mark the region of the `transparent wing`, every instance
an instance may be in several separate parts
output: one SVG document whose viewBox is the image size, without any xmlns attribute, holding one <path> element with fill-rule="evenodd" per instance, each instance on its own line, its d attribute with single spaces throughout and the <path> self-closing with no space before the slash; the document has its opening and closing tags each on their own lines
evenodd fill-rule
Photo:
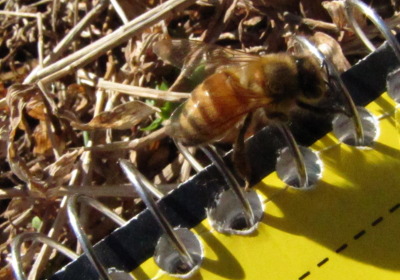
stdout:
<svg viewBox="0 0 400 280">
<path fill-rule="evenodd" d="M 173 40 L 165 39 L 156 43 L 153 48 L 154 52 L 163 60 L 183 70 L 186 76 L 190 76 L 200 67 L 204 67 L 209 72 L 215 72 L 218 68 L 222 68 L 230 66 L 240 66 L 259 59 L 259 56 L 218 46 L 197 41 L 185 40 Z"/>
</svg>

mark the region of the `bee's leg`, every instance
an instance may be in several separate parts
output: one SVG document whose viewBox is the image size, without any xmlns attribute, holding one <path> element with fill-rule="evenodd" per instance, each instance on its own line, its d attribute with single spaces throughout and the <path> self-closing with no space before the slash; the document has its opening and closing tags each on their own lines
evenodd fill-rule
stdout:
<svg viewBox="0 0 400 280">
<path fill-rule="evenodd" d="M 234 167 L 239 174 L 244 178 L 245 182 L 245 189 L 246 191 L 250 188 L 251 169 L 247 157 L 245 146 L 245 135 L 251 123 L 253 113 L 252 115 L 251 111 L 246 117 L 240 129 L 237 137 L 233 147 L 233 161 Z"/>
<path fill-rule="evenodd" d="M 324 79 L 325 83 L 329 86 L 331 84 L 332 80 L 332 77 L 334 76 L 331 75 L 329 67 L 325 60 L 321 63 L 320 67 L 322 71 L 323 70 L 324 70 L 326 74 L 326 79 Z"/>
<path fill-rule="evenodd" d="M 352 114 L 347 111 L 343 106 L 337 105 L 337 104 L 330 107 L 318 107 L 299 101 L 298 100 L 297 105 L 301 108 L 306 109 L 315 113 L 320 114 L 326 114 L 326 112 L 333 114 L 338 113 L 344 114 L 348 117 L 352 117 Z M 326 85 L 330 88 L 332 89 L 333 84 L 338 82 L 336 76 L 332 74 L 331 73 L 328 65 L 324 60 L 321 65 L 321 69 L 325 69 L 326 74 L 327 76 L 327 80 L 325 80 Z"/>
<path fill-rule="evenodd" d="M 317 106 L 303 102 L 297 100 L 296 105 L 300 108 L 309 111 L 316 114 L 322 115 L 331 114 L 335 114 L 340 113 L 345 115 L 349 117 L 351 117 L 351 115 L 344 107 L 339 105 L 325 106 Z"/>
</svg>

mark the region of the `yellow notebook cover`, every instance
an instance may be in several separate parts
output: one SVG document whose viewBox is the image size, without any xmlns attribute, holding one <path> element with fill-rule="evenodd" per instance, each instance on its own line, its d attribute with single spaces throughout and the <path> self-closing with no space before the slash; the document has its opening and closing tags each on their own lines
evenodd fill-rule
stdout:
<svg viewBox="0 0 400 280">
<path fill-rule="evenodd" d="M 226 235 L 212 230 L 206 220 L 192 230 L 199 235 L 204 247 L 205 257 L 200 269 L 191 279 L 241 279 L 300 280 L 331 279 L 396 280 L 400 278 L 400 141 L 394 103 L 386 94 L 367 107 L 379 121 L 379 136 L 371 148 L 358 148 L 341 143 L 330 133 L 310 147 L 319 154 L 323 168 L 322 177 L 315 187 L 309 190 L 298 190 L 291 188 L 286 188 L 284 183 L 278 179 L 276 173 L 269 175 L 256 185 L 255 189 L 265 200 L 265 211 L 264 216 L 256 232 L 248 236 Z M 152 257 L 132 273 L 136 279 L 176 279 L 159 270 Z"/>
</svg>

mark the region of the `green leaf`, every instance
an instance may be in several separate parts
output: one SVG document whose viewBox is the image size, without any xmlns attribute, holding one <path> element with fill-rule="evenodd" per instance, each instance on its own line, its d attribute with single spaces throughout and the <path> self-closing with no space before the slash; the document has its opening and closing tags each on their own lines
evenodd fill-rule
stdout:
<svg viewBox="0 0 400 280">
<path fill-rule="evenodd" d="M 169 86 L 167 82 L 163 79 L 161 83 L 161 84 L 156 86 L 156 89 L 166 91 L 169 89 Z"/>
<path fill-rule="evenodd" d="M 152 131 L 158 128 L 161 124 L 163 120 L 162 118 L 159 118 L 155 119 L 149 126 L 139 129 L 142 131 Z"/>
<path fill-rule="evenodd" d="M 90 136 L 88 131 L 84 131 L 82 132 L 83 138 L 84 146 L 87 147 L 90 140 Z"/>
<path fill-rule="evenodd" d="M 145 102 L 145 104 L 152 106 L 155 106 L 155 100 L 153 99 L 146 99 Z"/>
<path fill-rule="evenodd" d="M 151 124 L 146 127 L 139 129 L 142 131 L 152 131 L 156 129 L 161 125 L 163 121 L 169 119 L 171 115 L 177 106 L 177 104 L 172 102 L 166 101 L 160 108 L 160 114 L 159 112 L 160 117 L 153 120 Z M 163 79 L 161 83 L 162 84 L 156 85 L 156 89 L 161 90 L 168 91 L 169 87 L 168 83 Z M 153 106 L 155 105 L 155 101 L 147 100 L 146 99 L 146 103 Z"/>
<path fill-rule="evenodd" d="M 164 120 L 168 119 L 177 106 L 176 104 L 168 101 L 164 103 L 164 104 L 161 108 L 161 114 L 160 112 L 161 118 L 163 118 Z"/>
<path fill-rule="evenodd" d="M 43 223 L 41 219 L 37 216 L 33 217 L 33 218 L 31 222 L 33 228 L 37 231 L 39 231 L 41 226 L 42 226 Z"/>
</svg>

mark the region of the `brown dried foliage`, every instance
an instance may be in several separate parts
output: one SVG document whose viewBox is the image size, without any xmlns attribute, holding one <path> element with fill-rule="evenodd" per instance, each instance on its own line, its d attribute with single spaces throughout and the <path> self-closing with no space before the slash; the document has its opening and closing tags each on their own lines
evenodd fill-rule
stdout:
<svg viewBox="0 0 400 280">
<path fill-rule="evenodd" d="M 130 158 L 149 179 L 153 179 L 162 189 L 168 189 L 165 184 L 177 184 L 192 174 L 186 165 L 184 175 L 179 175 L 183 161 L 170 139 L 166 138 L 163 128 L 155 131 L 141 130 L 160 116 L 160 109 L 165 103 L 162 96 L 149 105 L 148 100 L 109 89 L 104 90 L 96 85 L 100 79 L 126 85 L 153 88 L 164 83 L 172 85 L 179 74 L 177 70 L 161 62 L 152 51 L 152 43 L 163 37 L 194 38 L 255 53 L 287 51 L 286 38 L 289 33 L 303 34 L 310 37 L 342 72 L 349 68 L 348 58 L 352 59 L 366 55 L 366 50 L 348 27 L 340 1 L 286 0 L 235 0 L 199 1 L 187 8 L 179 6 L 173 13 L 157 14 L 157 20 L 121 39 L 117 45 L 92 56 L 77 66 L 70 61 L 71 68 L 36 79 L 33 71 L 39 65 L 43 67 L 52 66 L 80 49 L 91 46 L 123 25 L 123 18 L 134 20 L 145 12 L 156 13 L 156 8 L 167 1 L 155 0 L 118 1 L 124 14 L 118 14 L 113 6 L 106 1 L 34 1 L 1 0 L 0 5 L 0 135 L 0 183 L 0 226 L 2 234 L 0 240 L 0 279 L 12 278 L 8 261 L 10 254 L 8 245 L 15 235 L 24 231 L 53 232 L 52 237 L 72 248 L 76 241 L 68 225 L 62 201 L 65 195 L 73 193 L 90 193 L 126 218 L 132 217 L 140 208 L 117 163 L 119 158 Z M 113 229 L 111 224 L 103 225 L 101 231 L 97 229 L 101 216 L 89 209 L 83 213 L 92 217 L 86 220 L 85 227 L 94 242 Z M 22 249 L 26 256 L 40 255 L 34 266 L 33 275 L 41 275 L 50 256 L 29 243 Z M 56 47 L 93 9 L 97 10 L 58 53 Z M 395 8 L 388 2 L 376 8 L 383 13 L 392 26 L 398 25 L 398 18 L 393 12 Z M 372 37 L 379 39 L 376 32 L 369 28 L 363 17 L 357 17 Z M 41 220 L 40 227 L 31 223 L 35 216 Z M 189 90 L 190 83 L 178 88 Z M 30 260 L 27 270 L 33 264 Z M 49 266 L 52 271 L 58 268 Z"/>
</svg>

